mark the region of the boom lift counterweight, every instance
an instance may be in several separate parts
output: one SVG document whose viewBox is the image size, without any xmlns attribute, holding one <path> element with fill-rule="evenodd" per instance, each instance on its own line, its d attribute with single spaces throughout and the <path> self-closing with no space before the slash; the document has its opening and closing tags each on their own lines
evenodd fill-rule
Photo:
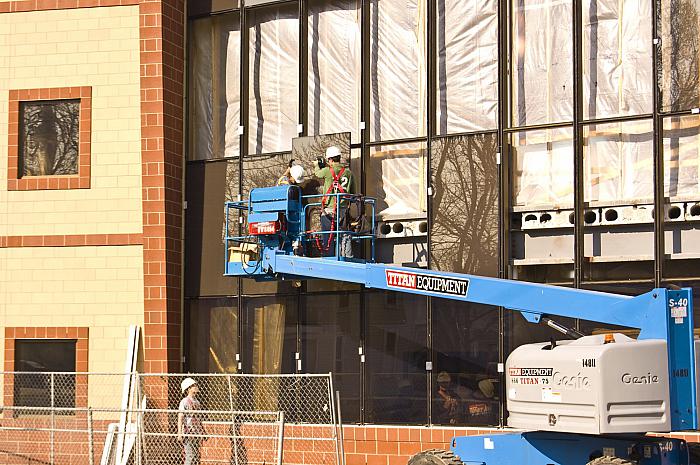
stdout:
<svg viewBox="0 0 700 465">
<path fill-rule="evenodd" d="M 644 436 L 647 431 L 662 432 L 698 429 L 696 381 L 696 343 L 693 336 L 692 290 L 659 288 L 635 297 L 508 280 L 380 264 L 373 261 L 375 219 L 372 199 L 364 198 L 362 204 L 371 207 L 369 226 L 365 231 L 342 230 L 339 217 L 333 232 L 308 232 L 305 226 L 311 211 L 321 203 L 318 198 L 304 198 L 296 185 L 253 189 L 247 201 L 226 203 L 227 232 L 231 213 L 237 210 L 248 220 L 247 236 L 226 236 L 226 275 L 248 277 L 260 280 L 321 278 L 356 283 L 369 287 L 491 305 L 518 311 L 530 322 L 547 324 L 577 340 L 525 345 L 512 352 L 506 364 L 506 385 L 509 413 L 508 425 L 533 431 L 453 438 L 451 451 L 461 458 L 433 451 L 416 455 L 410 465 L 461 463 L 491 465 L 605 465 L 612 464 L 669 465 L 690 465 L 688 449 L 683 440 Z M 369 241 L 370 260 L 345 259 L 337 255 L 313 258 L 299 255 L 318 235 L 347 234 L 356 242 Z M 618 334 L 611 336 L 585 336 L 550 319 L 554 316 L 577 318 L 640 329 L 637 340 Z M 358 196 L 336 194 L 336 205 L 357 200 Z"/>
</svg>

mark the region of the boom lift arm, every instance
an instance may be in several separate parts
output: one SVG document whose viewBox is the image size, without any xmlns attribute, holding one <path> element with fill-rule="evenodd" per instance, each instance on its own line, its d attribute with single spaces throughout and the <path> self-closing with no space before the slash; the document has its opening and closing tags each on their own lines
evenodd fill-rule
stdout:
<svg viewBox="0 0 700 465">
<path fill-rule="evenodd" d="M 537 323 L 552 316 L 578 318 L 607 324 L 638 328 L 640 332 L 638 340 L 660 340 L 666 343 L 668 363 L 668 378 L 671 430 L 695 430 L 698 426 L 696 383 L 695 348 L 693 330 L 692 291 L 688 288 L 676 290 L 657 288 L 635 297 L 525 282 L 381 264 L 368 260 L 345 259 L 337 254 L 330 257 L 316 258 L 300 256 L 298 244 L 310 242 L 314 234 L 349 234 L 354 241 L 369 240 L 374 251 L 374 216 L 372 207 L 371 232 L 340 231 L 339 208 L 343 201 L 352 202 L 353 198 L 336 194 L 336 226 L 333 232 L 310 232 L 305 229 L 309 212 L 321 203 L 302 197 L 297 186 L 278 186 L 252 190 L 248 201 L 226 203 L 227 231 L 229 231 L 229 213 L 238 210 L 243 212 L 248 224 L 248 236 L 226 236 L 226 275 L 265 279 L 298 279 L 321 278 L 361 284 L 368 288 L 382 289 L 496 306 L 518 311 L 529 321 Z M 372 199 L 364 199 L 372 206 Z"/>
</svg>

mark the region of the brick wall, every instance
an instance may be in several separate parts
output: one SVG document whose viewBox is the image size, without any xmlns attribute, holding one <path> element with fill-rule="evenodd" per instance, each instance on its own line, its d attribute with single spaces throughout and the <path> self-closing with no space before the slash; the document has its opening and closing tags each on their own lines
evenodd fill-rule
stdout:
<svg viewBox="0 0 700 465">
<path fill-rule="evenodd" d="M 139 36 L 139 14 L 137 5 L 104 8 L 88 8 L 0 14 L 0 104 L 0 166 L 0 236 L 137 233 L 142 233 L 141 200 Z M 11 90 L 80 87 L 92 87 L 90 189 L 22 192 L 7 191 L 8 161 L 8 130 L 9 98 Z"/>
</svg>

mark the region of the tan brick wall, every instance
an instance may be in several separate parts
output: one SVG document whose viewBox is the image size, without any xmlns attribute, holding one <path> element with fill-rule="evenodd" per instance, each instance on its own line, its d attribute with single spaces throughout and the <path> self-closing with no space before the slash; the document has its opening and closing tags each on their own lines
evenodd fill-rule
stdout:
<svg viewBox="0 0 700 465">
<path fill-rule="evenodd" d="M 4 334 L 4 327 L 89 327 L 88 370 L 92 372 L 123 372 L 127 348 L 128 327 L 132 324 L 143 325 L 143 246 L 87 246 L 81 247 L 0 248 L 0 334 Z M 121 398 L 121 379 L 101 379 L 93 384 L 91 379 L 88 394 L 92 406 L 118 406 Z"/>
<path fill-rule="evenodd" d="M 0 142 L 0 236 L 71 234 L 113 234 L 142 232 L 141 176 L 141 143 L 139 7 L 135 5 L 0 14 Z M 14 192 L 7 192 L 8 95 L 10 89 L 92 86 L 92 131 L 91 186 L 90 190 Z"/>
</svg>

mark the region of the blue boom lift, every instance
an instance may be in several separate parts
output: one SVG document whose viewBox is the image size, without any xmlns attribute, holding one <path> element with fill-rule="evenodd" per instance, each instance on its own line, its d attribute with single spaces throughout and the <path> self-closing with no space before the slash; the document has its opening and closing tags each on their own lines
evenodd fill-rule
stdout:
<svg viewBox="0 0 700 465">
<path fill-rule="evenodd" d="M 346 194 L 335 194 L 336 222 L 332 231 L 307 231 L 310 218 L 321 206 L 321 196 L 302 197 L 300 189 L 294 185 L 252 189 L 249 200 L 226 203 L 226 275 L 246 277 L 258 280 L 322 278 L 356 283 L 375 288 L 498 306 L 520 312 L 531 323 L 543 322 L 578 340 L 524 345 L 509 356 L 506 366 L 506 386 L 509 414 L 508 425 L 522 429 L 495 434 L 452 438 L 450 451 L 430 450 L 412 456 L 409 465 L 697 465 L 685 440 L 650 436 L 644 433 L 698 430 L 696 343 L 693 334 L 692 290 L 659 288 L 635 297 L 530 283 L 374 263 L 374 199 Z M 577 318 L 640 329 L 636 341 L 621 334 L 583 336 L 551 320 L 553 316 Z M 367 221 L 364 228 L 341 230 L 340 209 L 357 202 Z M 368 242 L 368 260 L 339 257 L 339 237 L 344 235 L 356 243 Z M 314 244 L 328 244 L 332 252 L 322 257 L 309 256 Z M 242 225 L 244 235 L 232 235 L 229 231 Z"/>
</svg>

